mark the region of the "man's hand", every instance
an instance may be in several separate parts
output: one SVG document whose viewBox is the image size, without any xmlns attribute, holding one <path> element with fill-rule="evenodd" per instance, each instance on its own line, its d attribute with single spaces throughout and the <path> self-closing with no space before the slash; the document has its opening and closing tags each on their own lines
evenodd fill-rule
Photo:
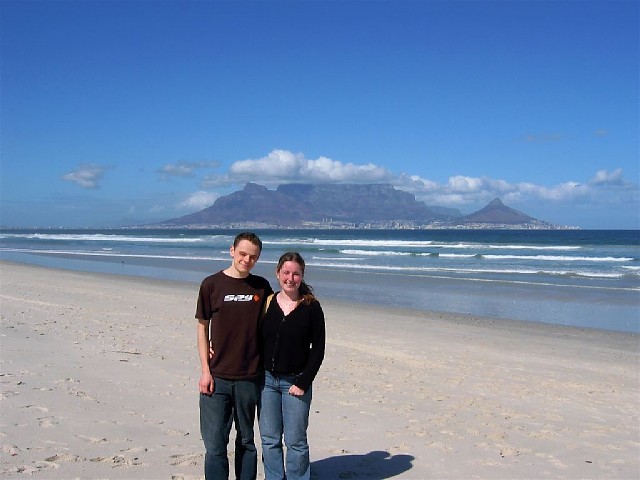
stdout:
<svg viewBox="0 0 640 480">
<path fill-rule="evenodd" d="M 214 380 L 211 374 L 205 372 L 201 374 L 199 382 L 199 389 L 200 393 L 207 395 L 212 395 L 215 389 Z"/>
<path fill-rule="evenodd" d="M 209 337 L 209 321 L 207 320 L 199 319 L 197 327 L 197 341 L 198 353 L 201 369 L 201 374 L 199 382 L 199 390 L 201 394 L 211 395 L 214 391 L 214 380 L 210 368 L 210 363 L 213 353 Z"/>
</svg>

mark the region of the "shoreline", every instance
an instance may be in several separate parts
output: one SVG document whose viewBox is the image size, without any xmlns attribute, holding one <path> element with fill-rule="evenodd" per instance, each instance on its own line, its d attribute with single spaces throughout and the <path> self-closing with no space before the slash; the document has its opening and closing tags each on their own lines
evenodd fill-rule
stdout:
<svg viewBox="0 0 640 480">
<path fill-rule="evenodd" d="M 517 321 L 640 334 L 640 291 L 622 288 L 608 289 L 571 285 L 553 285 L 542 283 L 504 282 L 500 280 L 486 280 L 433 276 L 422 276 L 375 272 L 371 274 L 347 270 L 336 270 L 310 265 L 307 279 L 322 300 L 353 305 L 374 305 L 378 308 L 408 308 L 420 313 L 452 315 L 466 317 L 484 317 L 495 320 Z M 59 256 L 37 255 L 5 259 L 0 262 L 89 273 L 116 275 L 150 281 L 154 279 L 197 285 L 208 275 L 227 266 L 228 260 L 214 260 L 198 263 L 197 268 L 187 268 L 170 260 L 165 263 L 147 259 L 117 262 L 98 257 L 90 260 L 83 260 L 64 255 Z M 254 270 L 255 274 L 263 276 L 273 283 L 273 269 L 275 264 L 261 260 Z"/>
<path fill-rule="evenodd" d="M 330 298 L 319 298 L 324 308 L 328 306 L 338 309 L 363 311 L 373 311 L 383 314 L 398 314 L 402 317 L 408 317 L 442 321 L 465 325 L 474 325 L 498 327 L 503 326 L 525 332 L 534 333 L 537 329 L 542 333 L 552 334 L 563 333 L 586 334 L 593 333 L 595 337 L 605 338 L 610 336 L 635 337 L 640 340 L 640 333 L 631 331 L 610 330 L 603 328 L 568 325 L 536 321 L 495 317 L 470 313 L 462 313 L 404 307 L 388 306 Z M 51 266 L 40 265 L 9 260 L 0 259 L 0 273 L 3 265 L 72 273 L 89 277 L 103 277 L 138 283 L 147 283 L 190 290 L 194 297 L 194 312 L 195 310 L 195 300 L 200 281 L 176 279 L 167 279 L 151 276 L 95 271 L 87 271 Z M 256 272 L 271 281 L 268 277 L 269 271 Z M 202 273 L 202 279 L 214 272 L 207 273 Z M 220 267 L 225 268 L 226 262 L 220 262 Z"/>
<path fill-rule="evenodd" d="M 315 381 L 309 432 L 313 479 L 348 478 L 636 478 L 640 468 L 640 405 L 640 343 L 638 334 L 481 317 L 321 300 L 327 321 L 327 351 L 324 363 Z M 32 478 L 159 478 L 202 479 L 202 445 L 198 428 L 196 327 L 194 317 L 197 283 L 73 271 L 0 261 L 2 313 L 2 384 L 3 406 L 1 444 L 2 472 L 8 479 L 30 473 Z"/>
</svg>

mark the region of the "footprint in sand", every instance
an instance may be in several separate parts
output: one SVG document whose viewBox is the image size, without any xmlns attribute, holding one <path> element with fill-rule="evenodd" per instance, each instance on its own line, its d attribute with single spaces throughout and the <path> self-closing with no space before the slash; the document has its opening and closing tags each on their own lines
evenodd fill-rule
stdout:
<svg viewBox="0 0 640 480">
<path fill-rule="evenodd" d="M 0 452 L 13 456 L 18 455 L 19 451 L 18 447 L 14 445 L 1 445 L 0 448 Z"/>
<path fill-rule="evenodd" d="M 114 455 L 109 457 L 95 457 L 90 459 L 91 462 L 98 462 L 110 464 L 114 467 L 127 466 L 140 466 L 144 464 L 137 456 L 132 459 L 128 459 L 120 455 Z"/>
<path fill-rule="evenodd" d="M 59 384 L 57 383 L 63 383 L 67 382 L 72 383 L 80 383 L 80 380 L 70 377 L 67 378 L 59 380 L 57 380 L 53 383 Z"/>
<path fill-rule="evenodd" d="M 120 450 L 121 453 L 145 453 L 149 452 L 149 449 L 145 447 L 132 447 L 132 448 Z M 126 440 L 129 441 L 129 439 Z"/>
<path fill-rule="evenodd" d="M 8 391 L 8 390 L 0 393 L 0 399 L 7 399 L 11 397 L 19 396 L 20 394 L 20 392 L 16 391 Z"/>
<path fill-rule="evenodd" d="M 58 461 L 71 462 L 79 462 L 86 461 L 86 458 L 78 455 L 70 454 L 65 454 L 59 455 L 57 454 L 52 456 L 45 459 L 46 462 L 54 462 Z"/>
<path fill-rule="evenodd" d="M 522 453 L 520 451 L 514 448 L 510 447 L 504 447 L 506 448 L 502 448 L 500 452 L 500 456 L 503 458 L 514 456 L 518 456 Z"/>
<path fill-rule="evenodd" d="M 93 402 L 100 403 L 96 398 L 89 394 L 83 391 L 75 389 L 69 389 L 69 394 L 74 395 L 84 400 L 95 401 Z"/>
<path fill-rule="evenodd" d="M 40 427 L 45 428 L 50 428 L 58 424 L 59 422 L 54 420 L 55 417 L 51 416 L 49 417 L 44 417 L 38 418 L 39 424 Z"/>
<path fill-rule="evenodd" d="M 107 438 L 90 437 L 82 435 L 76 435 L 76 437 L 89 441 L 91 443 L 103 443 L 107 442 Z"/>
<path fill-rule="evenodd" d="M 172 459 L 171 464 L 173 466 L 196 466 L 200 465 L 203 459 L 203 454 L 175 454 L 170 457 Z"/>
<path fill-rule="evenodd" d="M 35 473 L 39 471 L 39 469 L 34 467 L 28 466 L 23 466 L 25 465 L 21 466 L 14 467 L 8 470 L 3 470 L 2 473 L 8 473 L 31 474 Z"/>
<path fill-rule="evenodd" d="M 48 413 L 49 412 L 48 408 L 35 405 L 26 405 L 21 408 L 23 408 L 34 409 L 44 413 Z"/>
</svg>

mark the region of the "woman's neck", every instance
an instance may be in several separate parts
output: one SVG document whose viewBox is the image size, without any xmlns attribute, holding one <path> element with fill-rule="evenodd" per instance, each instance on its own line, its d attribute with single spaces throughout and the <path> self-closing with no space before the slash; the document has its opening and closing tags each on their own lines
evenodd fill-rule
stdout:
<svg viewBox="0 0 640 480">
<path fill-rule="evenodd" d="M 299 301 L 301 297 L 299 291 L 293 292 L 290 294 L 282 290 L 281 290 L 280 294 L 282 299 L 286 301 L 295 302 Z"/>
</svg>

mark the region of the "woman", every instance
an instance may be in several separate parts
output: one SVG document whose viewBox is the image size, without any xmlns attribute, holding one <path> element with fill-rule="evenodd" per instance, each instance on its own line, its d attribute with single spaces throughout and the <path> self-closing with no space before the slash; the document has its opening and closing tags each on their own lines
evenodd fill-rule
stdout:
<svg viewBox="0 0 640 480">
<path fill-rule="evenodd" d="M 304 282 L 305 261 L 297 252 L 288 252 L 281 256 L 276 268 L 276 275 L 280 288 L 269 304 L 261 322 L 261 336 L 265 369 L 265 380 L 258 411 L 266 480 L 294 480 L 310 478 L 309 446 L 307 440 L 307 431 L 312 392 L 312 383 L 323 361 L 325 346 L 325 327 L 323 311 L 310 286 Z M 286 447 L 286 462 L 283 450 L 283 434 Z"/>
</svg>

